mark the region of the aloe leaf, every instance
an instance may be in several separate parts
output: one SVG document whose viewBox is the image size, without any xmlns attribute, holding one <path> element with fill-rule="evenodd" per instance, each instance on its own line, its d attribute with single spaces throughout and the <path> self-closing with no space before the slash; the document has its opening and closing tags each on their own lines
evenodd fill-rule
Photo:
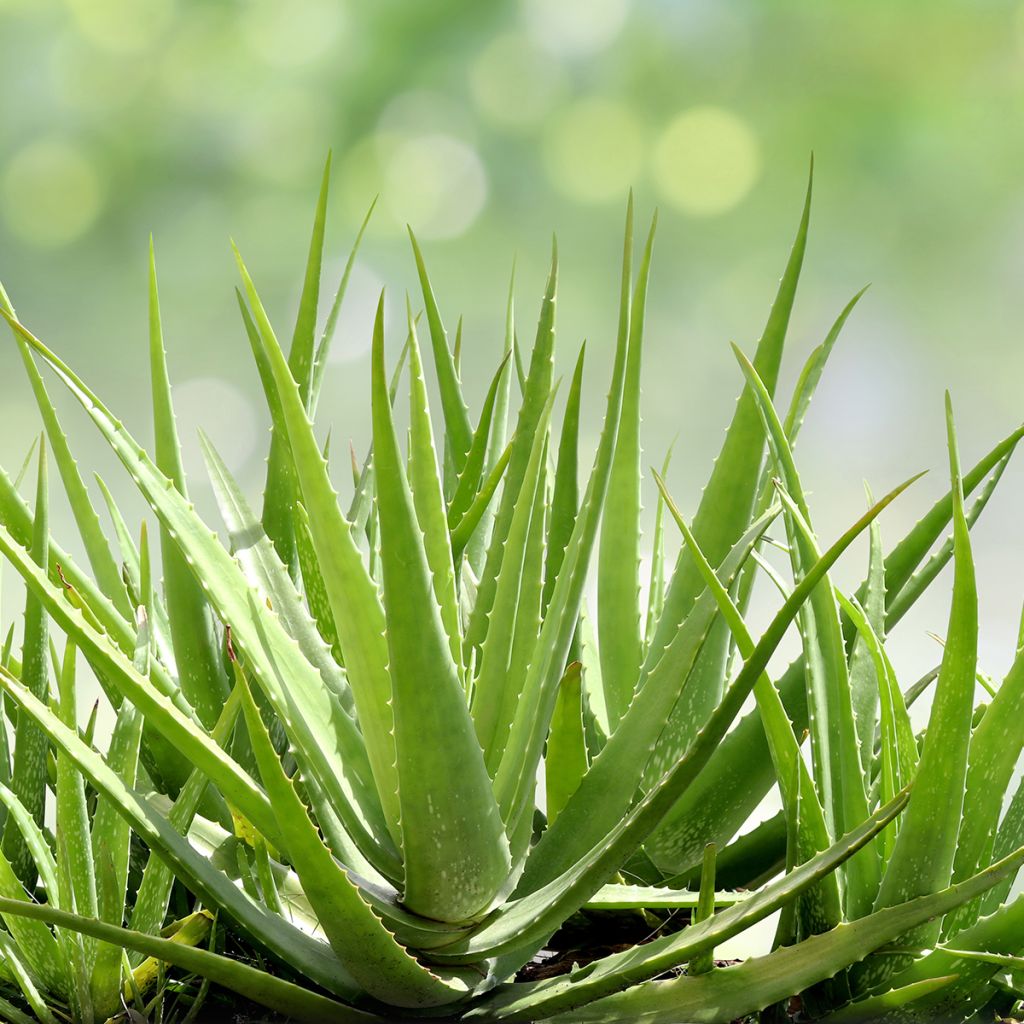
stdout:
<svg viewBox="0 0 1024 1024">
<path fill-rule="evenodd" d="M 400 842 L 399 805 L 391 697 L 384 613 L 376 586 L 368 574 L 347 522 L 338 506 L 337 497 L 298 390 L 244 264 L 236 253 L 243 282 L 258 325 L 261 342 L 273 375 L 277 397 L 287 429 L 297 477 L 319 565 L 330 602 L 368 756 L 387 829 L 395 843 Z M 333 785 L 326 771 L 320 782 L 330 791 Z M 338 809 L 343 812 L 347 798 L 339 794 Z"/>
<path fill-rule="evenodd" d="M 348 257 L 331 305 L 324 329 L 317 347 L 312 374 L 312 384 L 309 407 L 311 417 L 315 413 L 328 360 L 330 348 L 336 332 L 337 322 L 347 289 L 351 273 L 364 235 L 377 202 L 376 196 L 368 209 L 361 224 Z"/>
<path fill-rule="evenodd" d="M 223 667 L 216 621 L 199 581 L 195 577 L 184 552 L 179 548 L 171 528 L 161 520 L 161 546 L 164 586 L 176 662 L 182 691 L 205 726 L 211 727 L 227 694 L 227 679 Z M 168 375 L 157 284 L 155 254 L 151 238 L 149 269 L 149 344 L 155 443 L 154 460 L 156 467 L 187 501 L 187 493 Z"/>
<path fill-rule="evenodd" d="M 1024 651 L 1019 651 L 1005 679 L 974 730 L 970 742 L 965 796 L 954 863 L 953 880 L 959 881 L 987 865 L 1003 806 L 1004 795 L 1008 790 L 1024 741 L 1018 726 L 1024 709 Z M 977 919 L 980 909 L 976 903 L 956 910 L 943 925 L 943 936 L 953 935 Z"/>
<path fill-rule="evenodd" d="M 13 332 L 19 348 L 46 431 L 52 453 L 62 480 L 88 559 L 100 589 L 113 603 L 120 613 L 126 617 L 130 617 L 130 603 L 117 566 L 63 429 L 28 345 L 17 332 Z"/>
<path fill-rule="evenodd" d="M 963 806 L 971 731 L 978 628 L 977 593 L 969 533 L 964 511 L 959 460 L 951 403 L 947 393 L 946 414 L 953 497 L 954 557 L 953 597 L 947 639 L 924 744 L 911 798 L 878 895 L 877 907 L 885 907 L 943 888 L 951 879 Z M 939 921 L 935 921 L 905 940 L 930 945 L 939 934 Z M 868 970 L 862 984 L 873 984 L 872 972 Z"/>
<path fill-rule="evenodd" d="M 611 994 L 626 986 L 653 978 L 735 936 L 787 905 L 808 888 L 818 884 L 854 853 L 869 841 L 905 807 L 907 798 L 905 793 L 877 812 L 855 830 L 782 878 L 720 910 L 714 917 L 670 935 L 660 936 L 641 946 L 601 958 L 582 972 L 535 983 L 518 984 L 501 988 L 478 1010 L 467 1013 L 467 1019 L 522 1020 L 540 1019 Z M 693 901 L 695 894 L 679 894 Z"/>
<path fill-rule="evenodd" d="M 511 671 L 515 641 L 520 627 L 519 610 L 526 614 L 525 601 L 520 600 L 521 591 L 529 589 L 530 582 L 527 578 L 527 557 L 532 533 L 543 530 L 543 509 L 538 510 L 538 494 L 544 495 L 542 475 L 546 467 L 546 435 L 552 400 L 549 399 L 534 437 L 530 460 L 522 485 L 521 498 L 514 511 L 505 546 L 505 555 L 498 575 L 490 624 L 480 652 L 479 669 L 474 685 L 471 708 L 474 727 L 490 773 L 496 772 L 506 746 L 515 711 L 525 679 Z M 537 642 L 535 630 L 531 641 Z"/>
<path fill-rule="evenodd" d="M 130 827 L 107 798 L 98 797 L 91 827 L 91 853 L 95 865 L 96 917 L 117 927 L 124 924 L 131 841 Z M 114 772 L 131 788 L 137 784 L 143 718 L 140 712 L 125 700 L 118 713 L 107 754 L 108 763 Z M 97 1013 L 109 1016 L 118 1010 L 121 976 L 121 950 L 117 947 L 102 943 L 96 950 L 91 976 L 92 1000 Z M 135 666 L 144 675 L 148 668 L 150 639 L 145 605 L 140 605 L 137 615 L 138 639 Z M 78 904 L 79 913 L 86 909 Z"/>
<path fill-rule="evenodd" d="M 599 842 L 633 804 L 643 771 L 651 769 L 648 759 L 670 713 L 687 699 L 686 680 L 718 610 L 712 593 L 704 592 L 650 676 L 655 683 L 636 694 L 626 714 L 592 761 L 589 770 L 555 822 L 549 821 L 549 827 L 532 850 L 520 888 L 524 891 L 535 890 L 571 868 L 574 861 Z M 734 547 L 719 570 L 726 586 L 733 580 L 754 545 L 775 516 L 766 515 L 753 525 Z M 677 750 L 657 767 L 659 777 L 664 774 L 687 751 Z"/>
<path fill-rule="evenodd" d="M 654 531 L 652 541 L 652 554 L 648 593 L 648 604 L 644 635 L 644 646 L 645 654 L 650 645 L 657 622 L 660 618 L 663 606 L 665 589 L 664 513 L 664 499 L 659 489 L 656 509 Z M 663 479 L 667 476 L 674 446 L 674 442 L 668 449 L 659 474 Z"/>
<path fill-rule="evenodd" d="M 586 345 L 585 341 L 581 346 L 570 385 L 559 441 L 550 508 L 542 608 L 547 609 L 578 512 L 579 499 L 578 472 L 578 450 L 581 394 Z"/>
<path fill-rule="evenodd" d="M 24 838 L 38 873 L 39 881 L 49 898 L 56 900 L 58 891 L 57 872 L 57 865 L 47 840 L 41 828 L 15 794 L 5 785 L 0 785 L 0 798 L 8 813 L 12 826 L 18 828 Z"/>
<path fill-rule="evenodd" d="M 300 397 L 307 410 L 311 408 L 314 352 L 331 162 L 329 153 L 323 172 L 304 277 L 288 360 L 289 369 L 298 386 Z M 264 528 L 282 561 L 293 575 L 297 569 L 292 510 L 296 496 L 296 484 L 287 434 L 273 424 L 268 459 L 262 518 Z"/>
<path fill-rule="evenodd" d="M 569 665 L 559 685 L 559 691 L 548 737 L 545 761 L 546 809 L 548 824 L 552 824 L 570 797 L 576 790 L 587 770 L 587 759 L 582 716 L 581 663 L 575 662 Z"/>
<path fill-rule="evenodd" d="M 38 825 L 43 825 L 46 785 L 48 744 L 42 732 L 29 719 L 19 716 L 15 732 L 15 744 L 11 788 Z M 40 699 L 47 699 L 49 692 L 49 678 L 47 658 L 48 636 L 48 618 L 45 607 L 36 594 L 26 591 L 24 638 L 22 650 L 21 680 Z M 36 566 L 47 567 L 49 550 L 47 460 L 45 443 L 40 444 L 32 542 L 30 557 Z M 37 875 L 28 848 L 20 830 L 5 829 L 2 844 L 2 853 L 31 892 Z"/>
<path fill-rule="evenodd" d="M 698 864 L 705 842 L 726 843 L 745 823 L 776 780 L 759 716 L 755 713 L 743 718 L 726 738 L 704 772 L 668 816 L 657 834 L 647 842 L 646 851 L 666 874 L 686 872 Z M 921 594 L 928 583 L 914 574 L 950 521 L 952 512 L 951 493 L 947 493 L 886 556 L 886 592 L 889 598 L 886 628 L 890 631 Z M 971 525 L 983 510 L 991 491 L 991 474 L 1001 473 L 1024 433 L 1021 426 L 993 447 L 964 477 L 965 495 L 982 485 L 982 494 L 973 506 L 967 520 Z M 779 692 L 797 732 L 807 728 L 807 710 L 802 658 L 792 664 L 779 679 Z M 935 573 L 945 564 L 944 560 L 935 564 Z"/>
<path fill-rule="evenodd" d="M 958 885 L 886 909 L 793 946 L 780 949 L 766 957 L 751 959 L 737 966 L 696 977 L 685 976 L 665 982 L 646 982 L 624 993 L 601 1000 L 575 1012 L 563 1013 L 550 1019 L 560 1022 L 600 1022 L 626 1018 L 657 1024 L 674 1024 L 680 1020 L 699 1022 L 728 1022 L 756 1011 L 833 975 L 839 969 L 862 958 L 868 951 L 879 948 L 909 930 L 981 893 L 1024 861 L 1024 850 L 1016 855 Z"/>
<path fill-rule="evenodd" d="M 409 1007 L 441 1005 L 456 1000 L 465 990 L 451 979 L 445 980 L 425 969 L 394 940 L 360 894 L 356 885 L 324 845 L 293 785 L 284 771 L 244 679 L 244 673 L 238 672 L 236 686 L 242 687 L 242 708 L 262 777 L 282 832 L 289 836 L 289 855 L 303 888 L 334 952 L 368 994 L 389 1004 Z"/>
<path fill-rule="evenodd" d="M 505 548 L 515 508 L 519 501 L 535 435 L 552 387 L 553 360 L 555 333 L 555 303 L 557 280 L 557 248 L 553 247 L 551 267 L 546 285 L 526 387 L 517 420 L 500 500 L 495 515 L 491 540 L 477 588 L 476 600 L 466 628 L 466 644 L 478 652 L 488 629 Z"/>
<path fill-rule="evenodd" d="M 0 669 L 0 685 L 45 732 L 49 739 L 72 759 L 87 780 L 116 805 L 119 812 L 148 846 L 170 865 L 178 877 L 208 903 L 220 906 L 253 935 L 258 935 L 261 943 L 321 985 L 343 996 L 355 997 L 361 991 L 323 942 L 306 934 L 252 900 L 211 865 L 142 794 L 124 785 L 99 755 L 86 746 L 74 730 L 68 729 L 53 712 L 6 671 Z M 260 831 L 278 841 L 276 823 L 265 828 L 260 822 Z"/>
<path fill-rule="evenodd" d="M 383 296 L 377 310 L 373 341 L 373 418 L 378 512 L 380 520 L 384 599 L 387 610 L 388 667 L 392 686 L 404 863 L 404 902 L 418 914 L 439 920 L 459 921 L 486 910 L 506 878 L 510 865 L 507 841 L 458 675 L 434 596 L 428 562 L 400 454 L 388 396 L 384 361 Z"/>
<path fill-rule="evenodd" d="M 38 905 L 12 906 L 15 901 L 3 900 L 0 905 L 4 913 L 10 912 L 84 934 L 99 940 L 136 950 L 161 962 L 172 964 L 209 979 L 226 988 L 271 1009 L 312 1024 L 371 1024 L 382 1020 L 378 1016 L 345 1005 L 234 958 L 166 939 L 114 926 L 104 922 Z"/>
<path fill-rule="evenodd" d="M 867 815 L 868 807 L 851 694 L 846 652 L 838 608 L 831 585 L 827 581 L 815 591 L 799 617 L 807 674 L 809 718 L 814 774 L 831 834 L 844 833 Z M 735 352 L 762 417 L 774 461 L 793 503 L 786 520 L 794 575 L 798 577 L 820 556 L 809 528 L 810 517 L 790 447 L 767 390 L 753 366 L 734 345 Z M 875 851 L 869 848 L 846 866 L 847 884 L 846 907 L 848 916 L 855 919 L 868 911 L 878 891 L 880 867 Z"/>
<path fill-rule="evenodd" d="M 765 730 L 786 813 L 790 820 L 794 838 L 786 858 L 793 867 L 829 847 L 831 838 L 824 811 L 818 799 L 813 780 L 800 752 L 800 745 L 777 691 L 768 676 L 763 673 L 754 686 L 754 694 Z M 667 490 L 661 477 L 655 474 L 659 490 L 708 588 L 744 659 L 750 658 L 756 646 L 738 609 L 730 597 L 727 586 L 716 576 Z M 838 878 L 830 876 L 800 899 L 800 915 L 803 925 L 803 934 L 811 934 L 835 927 L 842 918 Z"/>
<path fill-rule="evenodd" d="M 456 488 L 447 508 L 447 522 L 450 527 L 456 525 L 463 517 L 475 498 L 486 475 L 493 466 L 487 466 L 494 421 L 494 413 L 498 395 L 507 377 L 507 357 L 500 365 L 492 380 L 488 390 L 464 469 L 459 476 Z"/>
<path fill-rule="evenodd" d="M 487 477 L 494 471 L 507 445 L 508 417 L 511 392 L 511 378 L 516 371 L 512 366 L 514 359 L 515 319 L 514 300 L 515 278 L 515 261 L 513 261 L 506 304 L 504 341 L 502 363 L 507 370 L 499 369 L 500 381 L 494 400 L 490 434 L 484 464 L 483 476 Z M 475 532 L 467 551 L 467 559 L 474 577 L 479 577 L 487 554 L 495 513 L 493 507 L 488 504 L 483 512 L 479 529 Z"/>
<path fill-rule="evenodd" d="M 848 599 L 837 590 L 836 595 L 844 612 L 858 632 L 858 637 L 872 660 L 874 676 L 877 681 L 880 710 L 879 747 L 880 751 L 880 791 L 882 800 L 888 799 L 911 781 L 918 767 L 918 748 L 903 695 L 900 691 L 893 666 L 867 614 L 855 598 Z M 898 826 L 894 826 L 882 833 L 880 852 L 884 870 L 891 856 Z"/>
<path fill-rule="evenodd" d="M 696 910 L 700 901 L 700 893 L 684 890 L 654 886 L 611 884 L 604 886 L 587 901 L 583 908 L 591 910 L 662 909 L 683 909 Z M 716 908 L 732 907 L 752 897 L 750 893 L 718 890 L 711 893 L 711 901 Z"/>
<path fill-rule="evenodd" d="M 38 1020 L 46 1024 L 57 1024 L 57 1019 L 50 1010 L 21 955 L 23 948 L 18 937 L 18 929 L 10 925 L 11 935 L 0 931 L 0 953 L 5 964 Z M 21 901 L 3 897 L 0 906 Z M 44 925 L 41 930 L 49 934 Z"/>
<path fill-rule="evenodd" d="M 831 1024 L 879 1024 L 891 1016 L 904 1017 L 908 1008 L 918 1009 L 911 1004 L 919 1004 L 956 981 L 956 975 L 948 975 L 924 980 L 889 990 L 878 995 L 858 1000 L 820 1019 Z"/>
<path fill-rule="evenodd" d="M 409 234 L 423 296 L 430 336 L 435 371 L 439 387 L 445 427 L 445 435 L 450 447 L 456 473 L 461 473 L 472 444 L 473 433 L 452 354 L 448 346 L 447 337 L 419 245 L 410 228 Z"/>
<path fill-rule="evenodd" d="M 630 310 L 625 380 L 620 418 L 604 510 L 598 556 L 598 629 L 601 640 L 602 673 L 613 730 L 630 704 L 637 681 L 642 658 L 639 567 L 641 534 L 640 525 L 640 378 L 646 298 L 653 244 L 657 220 L 655 215 L 647 241 Z"/>
<path fill-rule="evenodd" d="M 228 532 L 232 550 L 249 582 L 273 608 L 307 660 L 319 671 L 322 679 L 350 715 L 354 706 L 346 678 L 321 636 L 289 574 L 263 530 L 259 520 L 245 499 L 238 484 L 206 435 L 200 432 L 200 442 L 217 503 Z M 361 740 L 350 736 L 348 729 L 338 739 L 346 743 L 346 756 L 358 761 L 367 759 Z"/>
<path fill-rule="evenodd" d="M 480 489 L 463 516 L 451 528 L 451 541 L 453 558 L 458 559 L 465 550 L 480 524 L 492 509 L 492 500 L 508 466 L 514 445 L 509 443 L 483 482 Z"/>
<path fill-rule="evenodd" d="M 879 693 L 884 684 L 877 674 L 877 664 L 868 642 L 858 631 L 849 659 L 849 674 L 851 698 L 862 768 L 866 775 L 869 770 L 878 727 L 879 705 Z M 875 523 L 869 532 L 869 563 L 863 607 L 869 625 L 880 642 L 884 639 L 885 617 L 884 560 L 879 527 Z M 869 490 L 867 499 L 870 505 L 871 497 Z"/>
<path fill-rule="evenodd" d="M 636 801 L 602 840 L 574 861 L 569 869 L 549 883 L 496 912 L 469 937 L 451 946 L 454 957 L 479 955 L 484 949 L 492 953 L 523 947 L 528 942 L 544 942 L 557 926 L 599 887 L 647 837 L 690 784 L 697 778 L 731 725 L 803 603 L 838 558 L 878 513 L 913 482 L 909 481 L 888 494 L 853 525 L 822 556 L 818 563 L 812 567 L 777 613 L 708 722 L 689 748 L 665 773 L 657 785 Z M 568 804 L 558 821 L 564 822 L 568 813 Z"/>
<path fill-rule="evenodd" d="M 718 564 L 748 525 L 752 513 L 764 450 L 764 428 L 753 396 L 745 392 L 740 398 L 724 443 L 702 497 L 693 525 L 694 534 L 711 563 Z M 806 245 L 813 180 L 813 164 L 800 221 L 789 258 L 755 355 L 754 366 L 770 394 L 774 391 Z M 665 598 L 665 607 L 645 662 L 645 672 L 652 668 L 664 647 L 689 610 L 702 585 L 687 549 L 680 552 Z"/>
<path fill-rule="evenodd" d="M 151 854 L 146 864 L 136 895 L 130 918 L 131 929 L 149 934 L 157 934 L 165 923 L 174 876 L 170 866 L 158 856 Z M 209 783 L 207 776 L 197 768 L 189 776 L 166 814 L 169 824 L 181 834 L 188 831 Z M 233 733 L 240 709 L 240 693 L 233 690 L 210 736 L 221 748 L 226 747 Z M 116 809 L 116 805 L 106 799 L 106 804 Z"/>
<path fill-rule="evenodd" d="M 418 341 L 410 307 L 407 318 L 410 338 L 410 416 L 408 476 L 416 517 L 423 535 L 423 545 L 432 578 L 433 590 L 454 663 L 461 677 L 464 672 L 455 576 L 443 491 L 434 444 L 429 406 Z M 484 452 L 481 445 L 480 456 L 481 464 Z"/>
<path fill-rule="evenodd" d="M 196 728 L 196 723 L 148 680 L 138 674 L 131 663 L 55 588 L 22 548 L 16 544 L 4 529 L 0 529 L 0 551 L 19 572 L 30 590 L 37 595 L 54 621 L 80 648 L 93 665 L 98 665 L 106 678 L 139 709 L 182 755 L 206 773 L 222 790 L 224 795 L 281 848 L 285 845 L 276 834 L 276 824 L 266 799 L 250 778 L 201 730 Z"/>
<path fill-rule="evenodd" d="M 56 752 L 56 780 L 55 784 L 58 906 L 92 917 L 97 916 L 96 881 L 83 777 L 59 747 Z M 58 932 L 58 938 L 72 975 L 71 994 L 76 1016 L 86 1021 L 92 1017 L 91 983 L 95 980 L 92 970 L 96 950 L 93 940 L 84 940 L 79 934 Z M 67 729 L 77 731 L 76 671 L 77 651 L 73 642 L 66 646 L 63 664 L 58 674 L 58 717 Z"/>
</svg>

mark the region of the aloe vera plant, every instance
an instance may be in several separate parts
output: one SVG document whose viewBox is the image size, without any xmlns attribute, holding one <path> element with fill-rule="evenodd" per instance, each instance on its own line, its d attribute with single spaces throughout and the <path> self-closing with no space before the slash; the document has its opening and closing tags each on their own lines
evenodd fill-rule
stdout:
<svg viewBox="0 0 1024 1024">
<path fill-rule="evenodd" d="M 634 274 L 633 201 L 628 206 L 613 370 L 601 436 L 580 493 L 579 417 L 586 361 L 582 349 L 563 397 L 555 372 L 557 254 L 555 250 L 531 350 L 520 353 L 510 292 L 504 341 L 478 416 L 473 416 L 422 251 L 411 238 L 423 309 L 392 330 L 379 303 L 371 343 L 372 447 L 340 494 L 317 425 L 326 359 L 359 238 L 318 336 L 329 163 L 319 197 L 299 308 L 286 352 L 239 253 L 241 324 L 265 393 L 272 430 L 262 510 L 255 510 L 208 438 L 201 439 L 224 536 L 197 515 L 182 470 L 152 252 L 149 318 L 155 448 L 148 454 L 91 387 L 4 304 L 92 570 L 81 568 L 48 532 L 44 485 L 31 511 L 11 479 L 0 474 L 0 549 L 26 586 L 23 657 L 8 642 L 0 672 L 14 743 L 0 758 L 6 819 L 0 862 L 0 960 L 40 1020 L 58 999 L 78 1022 L 105 1019 L 157 962 L 178 967 L 298 1020 L 681 1021 L 782 1020 L 795 996 L 806 1014 L 833 1020 L 961 1020 L 1014 1003 L 1024 903 L 1007 895 L 1024 859 L 1024 795 L 1001 808 L 1024 737 L 1013 726 L 1024 700 L 1024 656 L 987 704 L 976 705 L 977 603 L 969 535 L 1024 431 L 1016 430 L 963 473 L 947 398 L 950 489 L 906 537 L 885 553 L 878 516 L 915 478 L 888 491 L 827 547 L 817 540 L 793 451 L 815 388 L 857 295 L 809 357 L 784 413 L 774 397 L 809 226 L 810 188 L 781 285 L 751 360 L 737 348 L 739 402 L 692 524 L 675 504 L 661 474 L 642 472 L 640 411 L 644 318 L 654 244 L 653 222 Z M 138 544 L 103 484 L 114 539 L 103 530 L 42 376 L 48 369 L 81 404 L 159 521 L 163 587 L 156 587 L 145 533 Z M 952 609 L 926 731 L 915 736 L 906 707 L 925 685 L 905 692 L 885 651 L 885 637 L 950 559 L 954 566 Z M 643 925 L 647 940 L 547 978 L 530 968 L 572 928 L 609 920 Z M 76 721 L 76 658 L 86 661 L 118 719 L 105 745 Z M 779 912 L 773 951 L 734 967 L 715 964 L 715 948 Z M 268 972 L 202 943 L 211 912 L 287 970 Z M 871 548 L 866 580 L 854 594 L 835 588 L 829 570 L 864 532 Z M 780 595 L 768 629 L 755 638 L 744 620 L 758 575 L 775 582 Z M 650 585 L 640 583 L 642 486 L 658 496 Z M 801 655 L 777 680 L 768 675 L 773 656 L 791 628 L 801 637 Z M 173 880 L 196 899 L 193 915 L 165 933 Z M 774 785 L 783 811 L 741 836 L 751 812 Z M 52 756 L 58 820 L 50 835 L 42 812 Z M 141 881 L 127 881 L 131 839 L 150 852 Z M 47 634 L 63 637 L 64 653 L 50 673 Z M 767 558 L 769 542 L 788 553 L 787 576 Z M 678 528 L 682 544 L 670 569 L 665 536 Z M 389 376 L 386 333 L 404 342 Z M 596 583 L 596 615 L 586 607 L 590 579 Z M 430 408 L 428 366 L 441 403 Z"/>
</svg>

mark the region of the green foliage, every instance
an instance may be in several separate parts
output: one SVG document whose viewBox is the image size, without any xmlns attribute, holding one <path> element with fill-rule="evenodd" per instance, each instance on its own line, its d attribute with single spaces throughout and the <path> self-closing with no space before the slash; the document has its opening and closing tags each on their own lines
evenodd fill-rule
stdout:
<svg viewBox="0 0 1024 1024">
<path fill-rule="evenodd" d="M 583 350 L 561 407 L 556 372 L 557 249 L 553 253 L 532 350 L 520 358 L 510 291 L 502 355 L 477 414 L 459 373 L 461 325 L 452 349 L 421 247 L 411 239 L 430 344 L 424 361 L 413 308 L 397 330 L 405 345 L 389 379 L 383 295 L 371 337 L 372 446 L 340 499 L 315 419 L 324 366 L 358 240 L 317 343 L 327 213 L 328 163 L 288 354 L 239 254 L 241 325 L 264 388 L 272 430 L 262 511 L 257 513 L 208 438 L 201 442 L 227 542 L 203 521 L 186 495 L 152 262 L 149 311 L 156 452 L 148 454 L 85 381 L 26 328 L 3 298 L 96 581 L 78 567 L 48 530 L 45 446 L 32 511 L 0 474 L 0 550 L 25 583 L 26 611 L 19 658 L 11 636 L 0 664 L 0 802 L 4 809 L 0 882 L 0 965 L 13 1019 L 105 1021 L 176 967 L 299 1020 L 660 1021 L 781 1020 L 793 995 L 810 1015 L 837 1020 L 961 1018 L 1007 1004 L 1024 950 L 1024 901 L 1006 897 L 1024 861 L 1024 794 L 1001 809 L 1022 744 L 1013 727 L 1024 697 L 1024 655 L 987 706 L 976 707 L 977 603 L 969 534 L 1023 433 L 1016 430 L 964 475 L 947 400 L 951 489 L 901 542 L 885 552 L 877 517 L 916 477 L 886 493 L 830 545 L 819 543 L 793 451 L 819 379 L 858 294 L 808 358 L 783 416 L 775 395 L 809 227 L 810 188 L 784 274 L 752 362 L 738 350 L 740 399 L 692 525 L 660 473 L 645 482 L 641 458 L 642 359 L 654 226 L 633 275 L 633 199 L 629 200 L 612 373 L 601 436 L 582 481 Z M 38 366 L 48 367 L 89 416 L 159 521 L 164 585 L 158 588 L 144 529 L 138 545 L 105 484 L 115 544 L 103 534 Z M 915 738 L 903 691 L 885 637 L 951 558 L 954 598 L 928 728 Z M 593 921 L 643 924 L 649 939 L 563 975 L 530 979 L 529 962 Z M 80 724 L 80 662 L 98 679 L 116 722 L 102 754 Z M 779 912 L 771 954 L 723 968 L 714 950 Z M 207 907 L 280 965 L 271 972 L 218 950 Z M 867 533 L 870 555 L 865 584 L 847 594 L 830 577 L 837 559 Z M 650 588 L 641 588 L 642 493 L 658 500 Z M 757 802 L 775 785 L 783 813 L 737 839 Z M 759 637 L 747 620 L 759 576 L 773 584 L 758 600 L 773 609 Z M 799 657 L 776 678 L 779 646 L 796 629 Z M 670 570 L 664 532 L 675 523 L 683 543 Z M 149 850 L 142 876 L 131 869 L 135 850 Z M 509 434 L 514 374 L 521 401 Z M 54 793 L 53 829 L 44 813 L 48 788 Z M 432 416 L 428 367 L 441 402 Z M 592 582 L 597 616 L 583 607 Z"/>
</svg>

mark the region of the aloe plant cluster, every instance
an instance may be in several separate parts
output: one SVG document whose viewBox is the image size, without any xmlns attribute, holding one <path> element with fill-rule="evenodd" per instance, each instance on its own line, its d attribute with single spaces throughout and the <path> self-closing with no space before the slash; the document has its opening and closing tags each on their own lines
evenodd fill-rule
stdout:
<svg viewBox="0 0 1024 1024">
<path fill-rule="evenodd" d="M 642 467 L 640 385 L 653 223 L 634 274 L 633 202 L 628 206 L 614 362 L 602 432 L 588 472 L 579 442 L 584 350 L 564 390 L 555 379 L 557 259 L 553 256 L 533 346 L 521 354 L 509 291 L 503 351 L 477 416 L 471 416 L 460 374 L 461 330 L 451 346 L 421 251 L 411 239 L 423 305 L 395 329 L 378 306 L 371 344 L 372 446 L 339 494 L 317 419 L 329 348 L 359 239 L 318 333 L 329 166 L 321 189 L 297 318 L 286 352 L 239 254 L 241 328 L 262 383 L 272 427 L 262 508 L 255 510 L 207 437 L 201 441 L 222 521 L 219 534 L 191 505 L 178 444 L 152 253 L 149 320 L 154 446 L 148 453 L 88 384 L 1 302 L 45 424 L 34 504 L 22 499 L 20 481 L 0 474 L 0 550 L 26 586 L 20 649 L 13 626 L 2 652 L 0 958 L 10 1020 L 102 1022 L 132 1005 L 144 1013 L 152 980 L 176 968 L 301 1021 L 414 1021 L 781 1021 L 794 1011 L 829 1020 L 987 1020 L 1019 999 L 1024 901 L 1009 894 L 1024 859 L 1024 789 L 1003 806 L 1023 740 L 1024 656 L 997 687 L 977 670 L 977 601 L 969 534 L 1021 438 L 1019 428 L 963 473 L 947 398 L 950 489 L 897 545 L 884 550 L 878 516 L 909 484 L 892 489 L 828 546 L 818 543 L 793 453 L 814 390 L 857 295 L 808 358 L 786 407 L 775 394 L 809 226 L 810 190 L 778 293 L 751 359 L 737 349 L 739 402 L 695 515 L 688 523 L 658 474 Z M 47 370 L 77 399 L 132 479 L 159 524 L 159 562 L 99 481 L 113 530 L 104 531 L 43 377 Z M 905 690 L 886 653 L 885 637 L 951 559 L 952 603 L 941 666 Z M 580 919 L 644 922 L 649 939 L 548 978 L 523 971 Z M 71 503 L 89 571 L 49 535 L 47 450 Z M 715 948 L 779 912 L 772 952 L 736 965 L 715 963 Z M 117 718 L 108 740 L 79 720 L 78 662 L 86 663 Z M 871 553 L 863 585 L 848 594 L 831 583 L 830 568 L 865 533 Z M 771 624 L 755 638 L 745 616 L 758 577 L 779 591 Z M 641 580 L 641 486 L 658 496 L 650 577 Z M 783 636 L 797 629 L 802 652 L 777 679 L 768 673 Z M 783 810 L 741 835 L 756 806 L 776 786 Z M 215 937 L 229 931 L 264 960 L 228 956 Z M 907 706 L 929 691 L 928 728 L 915 735 Z M 389 376 L 385 336 L 405 341 Z M 664 549 L 679 530 L 674 567 Z"/>
</svg>

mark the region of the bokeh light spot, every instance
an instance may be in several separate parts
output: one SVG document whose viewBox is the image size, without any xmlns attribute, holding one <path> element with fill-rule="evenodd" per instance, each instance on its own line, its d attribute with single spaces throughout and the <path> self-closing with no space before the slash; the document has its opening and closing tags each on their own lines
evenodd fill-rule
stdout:
<svg viewBox="0 0 1024 1024">
<path fill-rule="evenodd" d="M 547 125 L 544 140 L 544 160 L 551 179 L 566 194 L 581 202 L 601 202 L 621 198 L 629 187 L 635 184 L 643 162 L 643 134 L 639 121 L 630 108 L 616 101 L 602 98 L 589 98 L 577 102 L 559 112 Z"/>
<path fill-rule="evenodd" d="M 728 110 L 708 106 L 694 108 L 679 115 L 669 124 L 657 141 L 654 149 L 652 170 L 657 187 L 666 200 L 683 212 L 696 216 L 713 216 L 730 210 L 745 198 L 759 177 L 761 169 L 760 147 L 752 131 L 744 121 Z"/>
<path fill-rule="evenodd" d="M 551 52 L 569 56 L 580 56 L 599 52 L 611 44 L 620 33 L 625 23 L 629 8 L 628 0 L 523 0 L 525 17 L 531 32 L 538 42 Z"/>
<path fill-rule="evenodd" d="M 561 71 L 557 63 L 539 52 L 528 37 L 519 33 L 506 33 L 492 40 L 479 55 L 470 67 L 469 76 L 471 91 L 478 108 L 491 120 L 506 127 L 522 129 L 536 124 L 547 114 L 556 98 L 562 83 Z"/>
<path fill-rule="evenodd" d="M 14 155 L 8 163 L 3 177 L 1 190 L 4 218 L 12 231 L 27 242 L 46 247 L 59 247 L 74 241 L 88 230 L 99 215 L 103 199 L 99 176 L 92 162 L 80 149 L 69 143 L 58 139 L 45 139 L 33 142 Z"/>
<path fill-rule="evenodd" d="M 306 0 L 300 5 L 283 4 L 274 0 L 261 0 L 247 4 L 243 24 L 243 35 L 251 49 L 269 65 L 284 68 L 301 68 L 331 55 L 336 56 L 339 41 L 343 35 L 346 15 L 343 5 L 337 0 Z"/>
<path fill-rule="evenodd" d="M 174 12 L 173 0 L 81 0 L 66 0 L 82 35 L 101 48 L 120 53 L 132 53 L 145 50 L 155 44 L 170 22 Z"/>
<path fill-rule="evenodd" d="M 487 179 L 480 157 L 472 147 L 457 138 L 441 133 L 401 139 L 390 146 L 384 169 L 383 199 L 397 220 L 411 224 L 416 232 L 424 238 L 450 238 L 462 234 L 475 220 L 483 208 L 487 197 Z"/>
</svg>

